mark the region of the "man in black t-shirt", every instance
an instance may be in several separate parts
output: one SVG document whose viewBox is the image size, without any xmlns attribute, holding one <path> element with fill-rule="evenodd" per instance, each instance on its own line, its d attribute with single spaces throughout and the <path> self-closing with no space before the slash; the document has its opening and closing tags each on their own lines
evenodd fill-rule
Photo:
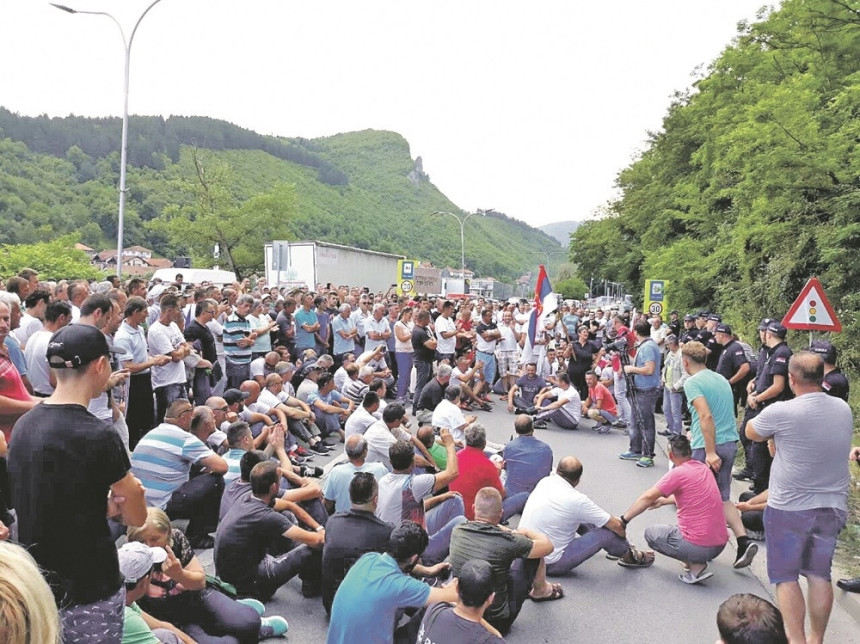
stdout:
<svg viewBox="0 0 860 644">
<path fill-rule="evenodd" d="M 733 335 L 731 327 L 725 324 L 718 324 L 715 329 L 714 338 L 723 347 L 715 371 L 728 380 L 732 388 L 736 413 L 738 403 L 744 400 L 746 383 L 748 382 L 750 371 L 750 365 L 743 348 Z"/>
<path fill-rule="evenodd" d="M 322 558 L 322 597 L 324 608 L 328 614 L 331 610 L 331 605 L 338 588 L 353 564 L 366 552 L 385 552 L 394 526 L 374 516 L 378 500 L 378 484 L 372 472 L 355 472 L 349 487 L 351 506 L 350 510 L 332 515 L 326 525 L 326 535 Z"/>
<path fill-rule="evenodd" d="M 118 643 L 122 640 L 124 597 L 115 545 L 109 531 L 106 514 L 117 517 L 128 525 L 142 526 L 147 517 L 144 491 L 139 481 L 130 473 L 129 457 L 116 430 L 87 411 L 88 402 L 106 389 L 112 375 L 106 336 L 94 326 L 79 324 L 64 327 L 51 336 L 46 355 L 58 383 L 54 393 L 18 420 L 14 427 L 8 460 L 12 502 L 18 514 L 20 543 L 33 555 L 51 586 L 60 609 L 64 643 Z"/>
<path fill-rule="evenodd" d="M 448 644 L 482 644 L 504 642 L 500 633 L 483 618 L 484 613 L 496 597 L 493 591 L 493 573 L 490 564 L 480 559 L 474 559 L 464 563 L 460 570 L 457 589 L 459 600 L 456 605 L 443 602 L 431 605 L 426 611 L 418 633 L 418 642 L 444 642 Z"/>
<path fill-rule="evenodd" d="M 319 550 L 325 539 L 325 529 L 321 526 L 315 531 L 303 530 L 287 515 L 274 511 L 273 506 L 278 494 L 281 471 L 277 464 L 267 461 L 255 465 L 250 474 L 251 494 L 236 501 L 218 526 L 215 541 L 214 559 L 218 575 L 225 581 L 234 585 L 241 596 L 251 596 L 266 602 L 284 584 L 299 573 L 303 581 L 303 594 L 310 595 L 319 577 Z M 283 555 L 275 557 L 267 553 L 269 547 L 278 536 L 302 544 Z"/>
<path fill-rule="evenodd" d="M 431 379 L 433 362 L 435 361 L 435 354 L 437 343 L 429 328 L 430 320 L 430 312 L 422 309 L 415 314 L 414 327 L 412 333 L 412 344 L 414 352 L 414 363 L 416 371 L 416 382 L 414 392 L 412 414 L 417 415 L 419 399 L 423 388 Z"/>
<path fill-rule="evenodd" d="M 448 387 L 451 377 L 453 371 L 450 365 L 442 364 L 438 367 L 436 377 L 431 379 L 422 389 L 417 404 L 417 413 L 414 414 L 421 425 L 431 423 L 433 413 L 436 408 L 443 399 L 445 391 Z"/>
</svg>

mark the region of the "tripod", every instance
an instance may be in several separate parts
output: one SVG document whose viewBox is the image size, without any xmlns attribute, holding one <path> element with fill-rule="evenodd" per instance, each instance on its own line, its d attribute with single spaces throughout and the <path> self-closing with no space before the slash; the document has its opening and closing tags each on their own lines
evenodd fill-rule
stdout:
<svg viewBox="0 0 860 644">
<path fill-rule="evenodd" d="M 625 346 L 619 350 L 619 354 L 621 365 L 621 371 L 623 375 L 626 387 L 626 394 L 631 408 L 632 422 L 635 423 L 642 441 L 642 454 L 647 455 L 651 453 L 651 446 L 649 444 L 644 432 L 644 420 L 638 402 L 633 376 L 623 368 L 631 364 L 627 352 L 625 342 Z"/>
</svg>

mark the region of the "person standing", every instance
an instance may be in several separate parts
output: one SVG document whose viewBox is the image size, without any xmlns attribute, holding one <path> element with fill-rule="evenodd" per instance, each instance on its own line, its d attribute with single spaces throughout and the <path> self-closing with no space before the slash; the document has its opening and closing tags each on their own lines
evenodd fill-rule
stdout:
<svg viewBox="0 0 860 644">
<path fill-rule="evenodd" d="M 635 402 L 637 409 L 634 413 L 634 421 L 630 426 L 630 437 L 629 450 L 619 455 L 622 460 L 635 460 L 638 467 L 653 467 L 656 429 L 654 416 L 657 399 L 660 394 L 661 350 L 651 338 L 651 326 L 646 322 L 641 322 L 634 327 L 637 339 L 635 364 L 623 366 L 625 373 L 633 375 L 633 383 Z"/>
<path fill-rule="evenodd" d="M 411 380 L 414 360 L 414 350 L 411 339 L 414 326 L 412 321 L 413 311 L 412 307 L 404 307 L 399 314 L 398 320 L 393 328 L 395 339 L 395 359 L 397 366 L 397 389 L 396 393 L 397 401 L 405 404 L 408 398 L 409 385 Z"/>
<path fill-rule="evenodd" d="M 116 430 L 87 412 L 88 402 L 104 391 L 111 374 L 107 337 L 95 326 L 75 323 L 56 331 L 46 352 L 57 382 L 55 393 L 18 420 L 8 456 L 8 466 L 13 505 L 18 512 L 19 540 L 38 562 L 55 595 L 63 625 L 65 643 L 119 643 L 122 639 L 124 596 L 116 550 L 105 515 L 120 517 L 126 525 L 142 526 L 147 517 L 143 486 L 131 473 L 128 455 Z"/>
<path fill-rule="evenodd" d="M 593 368 L 594 357 L 598 352 L 598 348 L 589 338 L 589 328 L 582 324 L 577 331 L 577 339 L 567 345 L 563 357 L 568 360 L 567 372 L 571 382 L 578 392 L 580 400 L 585 400 L 588 395 L 588 387 L 585 380 L 585 373 Z"/>
<path fill-rule="evenodd" d="M 481 312 L 481 323 L 477 325 L 475 330 L 476 334 L 476 347 L 477 349 L 476 358 L 484 363 L 484 374 L 488 387 L 492 389 L 497 371 L 496 366 L 495 350 L 498 342 L 501 338 L 501 333 L 493 319 L 493 309 L 487 308 Z"/>
<path fill-rule="evenodd" d="M 831 567 L 837 536 L 846 523 L 850 476 L 845 455 L 852 451 L 853 419 L 851 409 L 845 401 L 828 395 L 821 389 L 825 363 L 816 353 L 802 352 L 791 357 L 788 363 L 788 385 L 797 398 L 769 406 L 746 425 L 747 438 L 758 443 L 774 440 L 776 453 L 771 471 L 764 519 L 768 548 L 768 577 L 776 587 L 776 595 L 785 623 L 786 632 L 790 641 L 823 642 L 833 601 L 833 591 L 830 579 Z M 801 574 L 807 578 L 808 596 L 805 602 L 798 578 Z M 811 635 L 806 637 L 804 622 L 808 610 Z"/>
<path fill-rule="evenodd" d="M 417 415 L 419 402 L 422 390 L 430 380 L 432 376 L 432 371 L 437 345 L 437 341 L 429 327 L 430 321 L 430 315 L 429 311 L 422 309 L 415 314 L 415 323 L 413 328 L 411 341 L 414 353 L 414 364 L 416 372 L 416 381 L 413 396 L 412 415 Z"/>
<path fill-rule="evenodd" d="M 717 342 L 723 347 L 715 371 L 727 379 L 732 388 L 735 404 L 735 413 L 737 409 L 737 402 L 742 401 L 745 388 L 751 372 L 750 365 L 743 347 L 734 337 L 731 327 L 725 324 L 719 324 L 715 326 L 714 336 Z"/>
</svg>

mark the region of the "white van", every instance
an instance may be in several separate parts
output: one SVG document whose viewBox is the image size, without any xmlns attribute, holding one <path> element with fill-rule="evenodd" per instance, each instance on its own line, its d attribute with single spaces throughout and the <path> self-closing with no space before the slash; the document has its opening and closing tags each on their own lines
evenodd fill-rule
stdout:
<svg viewBox="0 0 860 644">
<path fill-rule="evenodd" d="M 175 281 L 177 274 L 182 274 L 184 284 L 200 284 L 205 281 L 219 286 L 223 286 L 237 281 L 235 273 L 230 271 L 212 269 L 174 268 L 163 268 L 155 271 L 152 280 L 158 279 L 162 280 L 162 283 L 168 284 Z"/>
</svg>

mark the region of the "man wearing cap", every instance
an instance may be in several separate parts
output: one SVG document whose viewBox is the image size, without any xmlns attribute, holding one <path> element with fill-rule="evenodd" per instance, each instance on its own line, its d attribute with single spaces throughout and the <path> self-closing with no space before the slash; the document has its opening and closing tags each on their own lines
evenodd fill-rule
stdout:
<svg viewBox="0 0 860 644">
<path fill-rule="evenodd" d="M 744 350 L 740 343 L 735 339 L 730 325 L 720 323 L 715 326 L 715 338 L 722 348 L 716 368 L 716 372 L 724 377 L 728 381 L 732 388 L 735 404 L 735 413 L 737 409 L 737 403 L 742 400 L 746 382 L 750 374 L 750 366 Z"/>
<path fill-rule="evenodd" d="M 683 319 L 683 327 L 681 335 L 679 337 L 679 343 L 682 344 L 696 339 L 698 332 L 695 323 L 696 318 L 691 314 L 686 314 Z"/>
<path fill-rule="evenodd" d="M 137 644 L 161 644 L 188 643 L 194 641 L 170 623 L 156 619 L 139 608 L 135 601 L 146 596 L 149 589 L 151 574 L 155 565 L 163 563 L 168 557 L 165 548 L 150 547 L 138 542 L 127 542 L 118 549 L 119 566 L 126 592 L 122 636 L 122 641 Z"/>
<path fill-rule="evenodd" d="M 705 322 L 705 328 L 701 331 L 697 340 L 705 346 L 707 353 L 707 368 L 715 372 L 723 346 L 715 339 L 715 331 L 716 327 L 722 320 L 719 314 L 709 313 Z"/>
<path fill-rule="evenodd" d="M 767 327 L 765 334 L 765 342 L 767 349 L 767 357 L 765 361 L 758 364 L 758 370 L 753 390 L 747 398 L 747 404 L 755 413 L 754 418 L 765 408 L 778 401 L 789 400 L 793 395 L 788 385 L 788 363 L 793 353 L 784 340 L 788 331 L 783 325 L 774 320 Z M 754 443 L 751 447 L 753 491 L 758 494 L 768 489 L 771 464 L 773 460 L 765 443 Z"/>
<path fill-rule="evenodd" d="M 746 390 L 743 402 L 745 407 L 739 431 L 741 440 L 745 453 L 745 465 L 743 469 L 736 471 L 733 475 L 734 480 L 752 480 L 752 450 L 753 442 L 746 438 L 745 429 L 746 423 L 757 415 L 758 410 L 754 410 L 746 405 L 748 395 L 755 390 L 757 376 L 764 367 L 768 356 L 768 348 L 766 344 L 766 332 L 767 328 L 773 320 L 766 317 L 761 320 L 758 327 L 760 345 L 755 363 L 751 363 L 750 374 L 750 379 L 746 386 Z"/>
<path fill-rule="evenodd" d="M 76 324 L 57 330 L 47 348 L 47 358 L 58 384 L 53 394 L 18 420 L 8 456 L 8 468 L 12 504 L 18 512 L 18 540 L 38 562 L 55 594 L 63 624 L 65 643 L 120 642 L 122 634 L 124 600 L 115 547 L 105 514 L 119 518 L 127 525 L 142 526 L 147 517 L 143 486 L 131 473 L 128 455 L 116 431 L 86 411 L 89 401 L 104 390 L 111 375 L 108 343 L 103 333 L 93 326 Z"/>
<path fill-rule="evenodd" d="M 186 533 L 195 548 L 207 548 L 212 546 L 212 540 L 209 534 L 216 528 L 220 498 L 224 487 L 223 475 L 228 471 L 227 463 L 190 432 L 193 410 L 191 403 L 183 398 L 171 403 L 166 413 L 164 422 L 146 434 L 136 446 L 131 458 L 132 470 L 141 480 L 146 490 L 147 504 L 163 509 L 173 519 L 186 518 L 190 520 Z M 204 469 L 203 473 L 189 478 L 192 464 Z"/>
<path fill-rule="evenodd" d="M 822 389 L 830 395 L 844 400 L 848 403 L 849 393 L 849 383 L 847 378 L 836 365 L 837 351 L 835 347 L 827 340 L 814 340 L 810 346 L 810 351 L 820 355 L 824 362 L 824 378 L 822 384 Z"/>
<path fill-rule="evenodd" d="M 677 337 L 680 337 L 682 325 L 681 321 L 679 318 L 679 314 L 677 310 L 672 310 L 670 313 L 670 321 L 668 322 L 669 332 Z"/>
</svg>

